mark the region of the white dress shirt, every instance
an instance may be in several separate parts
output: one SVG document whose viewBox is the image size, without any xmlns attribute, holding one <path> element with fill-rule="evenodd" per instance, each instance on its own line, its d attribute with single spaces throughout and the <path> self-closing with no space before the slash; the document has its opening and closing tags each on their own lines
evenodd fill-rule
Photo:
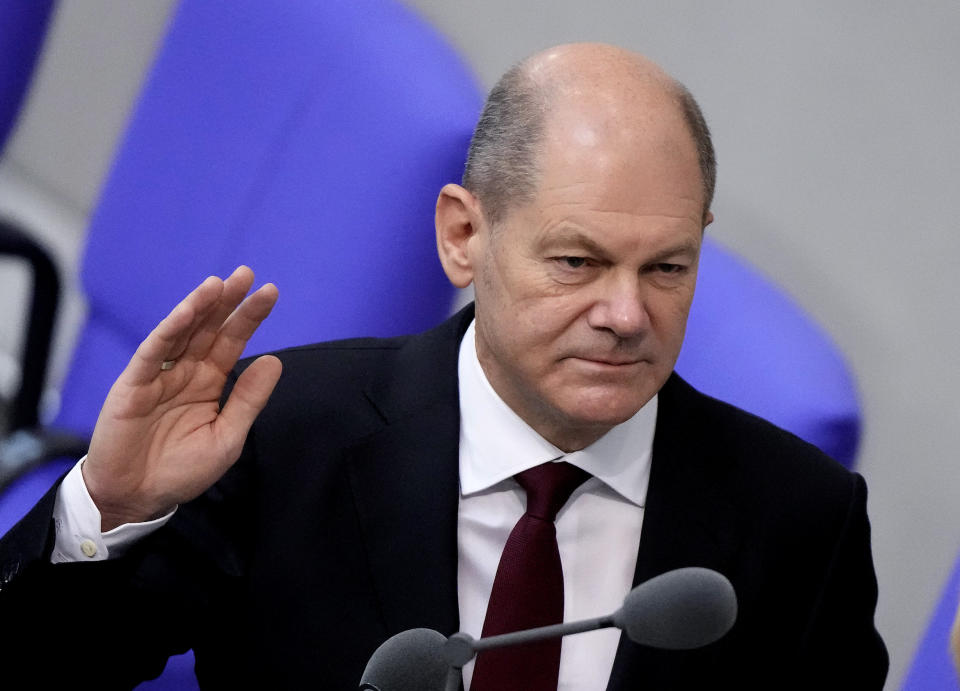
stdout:
<svg viewBox="0 0 960 691">
<path fill-rule="evenodd" d="M 105 533 L 101 532 L 101 514 L 90 496 L 82 476 L 82 465 L 86 457 L 80 459 L 65 477 L 57 491 L 53 514 L 55 529 L 55 543 L 51 558 L 52 563 L 87 561 L 97 561 L 120 557 L 138 540 L 157 530 L 171 518 L 175 509 L 164 516 L 147 522 L 122 524 Z"/>
<path fill-rule="evenodd" d="M 657 408 L 656 396 L 632 417 L 583 450 L 566 454 L 540 436 L 507 406 L 490 385 L 477 359 L 474 326 L 471 322 L 461 344 L 458 363 L 461 421 L 459 454 L 460 496 L 458 515 L 458 593 L 461 630 L 479 639 L 500 555 L 512 529 L 525 511 L 526 497 L 513 475 L 542 463 L 562 459 L 593 475 L 573 493 L 556 520 L 558 545 L 564 572 L 564 621 L 571 621 L 609 614 L 618 609 L 632 586 L 649 476 Z M 54 511 L 56 539 L 51 562 L 87 561 L 118 557 L 136 541 L 164 525 L 173 513 L 147 523 L 126 524 L 100 534 L 100 514 L 82 479 L 81 460 L 68 474 L 58 491 Z M 606 688 L 621 632 L 614 629 L 580 634 L 563 638 L 558 691 L 601 691 Z M 469 691 L 473 668 L 473 662 L 464 667 L 464 685 Z"/>
<path fill-rule="evenodd" d="M 618 609 L 632 586 L 649 475 L 657 407 L 656 396 L 635 415 L 581 451 L 566 454 L 539 435 L 505 404 L 489 383 L 477 359 L 474 324 L 470 325 L 461 344 L 458 367 L 461 419 L 460 442 L 460 497 L 458 515 L 458 593 L 461 630 L 479 639 L 500 556 L 510 533 L 525 510 L 526 497 L 513 475 L 550 460 L 565 460 L 594 476 L 578 488 L 557 515 L 556 526 L 564 579 L 564 621 L 570 621 L 606 615 Z M 562 644 L 558 691 L 601 691 L 606 688 L 620 636 L 616 628 L 564 637 Z M 469 691 L 473 662 L 464 667 L 464 685 Z"/>
</svg>

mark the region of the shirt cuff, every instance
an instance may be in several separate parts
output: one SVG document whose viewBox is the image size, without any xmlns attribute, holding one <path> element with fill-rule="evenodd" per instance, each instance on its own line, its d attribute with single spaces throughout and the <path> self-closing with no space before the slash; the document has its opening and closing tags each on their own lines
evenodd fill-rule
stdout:
<svg viewBox="0 0 960 691">
<path fill-rule="evenodd" d="M 85 455 L 68 473 L 61 484 L 56 495 L 53 516 L 56 536 L 54 548 L 50 559 L 51 563 L 60 563 L 84 561 L 98 561 L 120 557 L 138 541 L 162 527 L 173 515 L 177 507 L 164 516 L 147 522 L 123 524 L 105 533 L 101 533 L 101 514 L 90 496 L 83 479 L 81 468 Z"/>
</svg>

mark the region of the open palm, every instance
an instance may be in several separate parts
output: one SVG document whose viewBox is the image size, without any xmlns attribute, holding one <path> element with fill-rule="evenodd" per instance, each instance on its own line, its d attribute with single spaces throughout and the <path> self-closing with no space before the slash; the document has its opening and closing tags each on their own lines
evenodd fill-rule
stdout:
<svg viewBox="0 0 960 691">
<path fill-rule="evenodd" d="M 98 418 L 83 471 L 84 482 L 100 511 L 103 531 L 124 523 L 142 521 L 165 513 L 177 504 L 193 499 L 216 482 L 237 459 L 251 425 L 268 400 L 281 373 L 280 361 L 274 356 L 260 356 L 241 374 L 221 411 L 219 403 L 228 376 L 257 327 L 270 312 L 277 299 L 277 287 L 267 283 L 244 299 L 253 282 L 253 271 L 241 266 L 226 281 L 211 276 L 190 293 L 141 343 L 127 367 L 112 386 Z"/>
</svg>

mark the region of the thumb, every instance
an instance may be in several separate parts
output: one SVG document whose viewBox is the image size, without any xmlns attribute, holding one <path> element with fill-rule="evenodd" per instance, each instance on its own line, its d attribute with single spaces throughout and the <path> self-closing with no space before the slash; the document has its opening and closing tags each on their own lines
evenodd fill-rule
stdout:
<svg viewBox="0 0 960 691">
<path fill-rule="evenodd" d="M 282 369 L 281 361 L 276 356 L 266 355 L 258 358 L 240 375 L 225 404 L 216 422 L 217 432 L 233 461 L 237 456 L 255 419 L 265 406 L 279 379 Z"/>
</svg>

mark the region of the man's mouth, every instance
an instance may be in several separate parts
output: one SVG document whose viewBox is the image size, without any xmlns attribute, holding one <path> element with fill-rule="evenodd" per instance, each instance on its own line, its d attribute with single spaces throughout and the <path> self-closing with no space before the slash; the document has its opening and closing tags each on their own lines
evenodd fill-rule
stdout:
<svg viewBox="0 0 960 691">
<path fill-rule="evenodd" d="M 633 357 L 629 358 L 606 356 L 594 356 L 578 355 L 571 357 L 582 361 L 615 367 L 619 367 L 633 365 L 643 361 L 639 358 Z"/>
</svg>

